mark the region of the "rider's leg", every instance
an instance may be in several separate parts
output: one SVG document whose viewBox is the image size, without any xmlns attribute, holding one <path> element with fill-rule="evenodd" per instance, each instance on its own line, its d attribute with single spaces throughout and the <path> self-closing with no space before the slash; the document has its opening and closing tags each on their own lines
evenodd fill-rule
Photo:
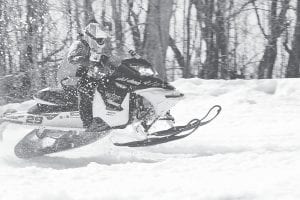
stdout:
<svg viewBox="0 0 300 200">
<path fill-rule="evenodd" d="M 87 77 L 82 77 L 82 78 L 79 82 L 78 93 L 79 91 L 79 111 L 81 119 L 83 123 L 83 126 L 86 128 L 92 123 L 93 117 L 92 105 L 94 93 L 95 83 L 91 78 Z"/>
<path fill-rule="evenodd" d="M 83 123 L 83 127 L 85 128 L 89 127 L 89 126 L 92 122 L 93 118 L 92 107 L 92 98 L 88 95 L 83 92 L 79 92 L 79 109 L 80 117 Z"/>
</svg>

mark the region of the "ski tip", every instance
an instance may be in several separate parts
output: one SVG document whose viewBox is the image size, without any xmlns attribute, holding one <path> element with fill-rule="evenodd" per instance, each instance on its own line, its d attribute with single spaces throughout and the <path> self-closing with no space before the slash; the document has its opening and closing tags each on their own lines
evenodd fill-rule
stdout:
<svg viewBox="0 0 300 200">
<path fill-rule="evenodd" d="M 214 105 L 210 110 L 217 108 L 218 109 L 217 112 L 220 112 L 222 109 L 223 108 L 219 105 Z"/>
</svg>

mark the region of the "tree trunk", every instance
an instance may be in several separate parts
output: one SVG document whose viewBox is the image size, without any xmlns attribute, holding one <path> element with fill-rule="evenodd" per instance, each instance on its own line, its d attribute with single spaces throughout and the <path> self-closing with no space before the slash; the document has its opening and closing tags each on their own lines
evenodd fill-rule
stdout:
<svg viewBox="0 0 300 200">
<path fill-rule="evenodd" d="M 121 0 L 111 0 L 112 8 L 112 16 L 114 21 L 115 29 L 115 34 L 117 42 L 117 44 L 116 44 L 118 49 L 122 49 L 124 43 L 122 25 L 122 17 L 121 19 L 122 13 L 121 13 L 122 11 Z"/>
<path fill-rule="evenodd" d="M 258 69 L 258 78 L 262 79 L 263 78 L 272 78 L 273 72 L 274 67 L 277 55 L 277 41 L 280 36 L 284 30 L 285 25 L 286 21 L 286 13 L 288 9 L 289 5 L 289 0 L 284 0 L 281 2 L 282 6 L 280 13 L 277 15 L 278 0 L 272 0 L 270 14 L 269 27 L 270 25 L 270 33 L 267 37 L 266 35 L 268 41 L 262 58 L 259 64 Z"/>
<path fill-rule="evenodd" d="M 184 57 L 181 53 L 176 44 L 174 39 L 170 36 L 169 37 L 169 45 L 172 49 L 175 55 L 175 57 L 180 67 L 180 68 L 184 69 L 185 67 L 185 61 Z"/>
<path fill-rule="evenodd" d="M 187 44 L 186 57 L 186 62 L 183 68 L 183 78 L 190 78 L 191 74 L 190 63 L 191 57 L 190 53 L 191 33 L 191 16 L 192 2 L 189 1 L 188 6 L 188 11 L 186 21 L 187 27 L 186 25 L 187 33 L 187 41 L 186 46 Z"/>
<path fill-rule="evenodd" d="M 36 64 L 34 56 L 36 53 L 36 48 L 34 35 L 37 31 L 38 26 L 37 28 L 36 21 L 37 19 L 35 11 L 34 13 L 34 8 L 33 1 L 31 0 L 27 0 L 26 5 L 27 10 L 26 21 L 27 26 L 26 37 L 26 45 L 25 62 L 21 67 L 21 72 L 25 72 L 31 74 L 27 77 L 33 78 L 31 80 L 34 80 L 35 75 L 34 71 L 36 68 Z M 31 87 L 34 86 L 30 80 L 31 85 Z"/>
<path fill-rule="evenodd" d="M 142 38 L 141 40 L 142 35 L 140 30 L 138 26 L 139 22 L 139 15 L 134 12 L 133 9 L 134 1 L 132 0 L 128 0 L 128 12 L 127 21 L 131 29 L 132 36 L 135 48 L 135 51 L 140 55 L 141 55 L 143 54 L 142 49 L 143 49 Z"/>
<path fill-rule="evenodd" d="M 219 71 L 221 72 L 221 78 L 225 79 L 229 78 L 229 73 L 228 54 L 228 41 L 225 18 L 226 1 L 222 0 L 218 0 L 217 3 L 216 22 L 216 45 L 218 50 L 218 54 L 220 55 L 219 67 Z"/>
<path fill-rule="evenodd" d="M 43 58 L 43 49 L 44 43 L 43 41 L 45 21 L 44 21 L 48 12 L 48 5 L 46 1 L 40 0 L 27 0 L 27 6 L 26 4 L 27 12 L 26 21 L 27 25 L 26 38 L 27 45 L 26 52 L 26 61 L 25 66 L 22 70 L 30 73 L 29 78 L 30 76 L 32 84 L 31 87 L 32 91 L 38 90 L 42 88 L 47 83 L 42 84 L 43 81 L 41 75 L 41 71 L 45 69 L 43 69 L 43 62 L 42 64 L 38 61 Z"/>
<path fill-rule="evenodd" d="M 94 12 L 93 11 L 92 6 L 93 0 L 83 0 L 84 17 L 84 26 L 88 25 L 88 24 L 91 20 L 95 20 Z"/>
<path fill-rule="evenodd" d="M 0 0 L 0 76 L 4 76 L 6 74 L 6 70 L 5 51 L 5 37 L 7 37 L 7 35 L 5 33 L 6 27 L 6 23 L 7 23 L 5 19 L 6 17 L 6 11 L 5 4 L 4 0 Z"/>
<path fill-rule="evenodd" d="M 270 41 L 267 45 L 265 49 L 264 54 L 259 64 L 258 71 L 258 78 L 262 79 L 263 78 L 272 78 L 272 74 L 275 62 L 277 55 L 277 39 L 273 41 Z"/>
<path fill-rule="evenodd" d="M 77 0 L 73 0 L 74 8 L 75 6 L 74 11 L 74 16 L 76 25 L 77 33 L 81 32 L 82 28 L 80 22 L 80 17 L 79 6 L 79 2 Z"/>
<path fill-rule="evenodd" d="M 297 0 L 297 9 L 296 11 L 297 15 L 296 24 L 294 32 L 294 36 L 292 45 L 292 49 L 289 53 L 289 57 L 287 69 L 286 73 L 286 77 L 289 78 L 295 78 L 300 77 L 300 0 Z"/>
<path fill-rule="evenodd" d="M 215 5 L 214 7 L 215 1 L 213 0 L 209 1 L 205 0 L 205 6 L 203 7 L 205 10 L 205 20 L 204 18 L 205 24 L 205 28 L 203 29 L 204 33 L 204 36 L 207 48 L 206 51 L 206 59 L 204 65 L 204 78 L 210 79 L 214 79 L 218 78 L 218 71 L 219 65 L 218 61 L 219 59 L 218 54 L 218 50 L 217 48 L 215 39 L 216 39 L 214 28 L 215 26 L 213 20 L 215 9 Z"/>
<path fill-rule="evenodd" d="M 214 21 L 215 15 L 215 0 L 193 0 L 193 4 L 196 6 L 197 14 L 197 19 L 200 25 L 200 27 L 203 26 L 201 32 L 202 30 L 202 38 L 204 38 L 204 40 L 206 48 L 206 56 L 202 71 L 199 75 L 201 78 L 210 79 L 214 79 L 218 78 L 219 66 L 219 52 L 216 39 L 217 35 L 216 34 L 216 25 Z"/>
<path fill-rule="evenodd" d="M 144 52 L 147 58 L 153 65 L 158 72 L 160 77 L 165 80 L 167 79 L 166 74 L 165 62 L 167 47 L 168 49 L 169 37 L 169 29 L 170 21 L 172 13 L 173 0 L 149 0 L 148 7 L 146 22 L 146 26 L 144 40 Z"/>
</svg>

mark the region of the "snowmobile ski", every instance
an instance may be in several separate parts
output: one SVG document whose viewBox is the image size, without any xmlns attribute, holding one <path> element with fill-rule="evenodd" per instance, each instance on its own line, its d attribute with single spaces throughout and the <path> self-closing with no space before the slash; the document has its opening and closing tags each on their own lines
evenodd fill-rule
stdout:
<svg viewBox="0 0 300 200">
<path fill-rule="evenodd" d="M 149 136 L 144 140 L 122 143 L 115 143 L 113 144 L 117 146 L 138 147 L 143 147 L 156 145 L 161 144 L 180 139 L 184 138 L 190 135 L 197 130 L 200 126 L 204 126 L 212 121 L 218 116 L 221 111 L 221 106 L 217 105 L 216 105 L 212 107 L 202 119 L 194 119 L 185 125 L 181 126 L 176 126 L 172 127 L 169 129 L 156 132 L 147 135 Z M 213 118 L 207 119 L 210 113 L 217 108 L 215 116 L 211 117 Z"/>
</svg>

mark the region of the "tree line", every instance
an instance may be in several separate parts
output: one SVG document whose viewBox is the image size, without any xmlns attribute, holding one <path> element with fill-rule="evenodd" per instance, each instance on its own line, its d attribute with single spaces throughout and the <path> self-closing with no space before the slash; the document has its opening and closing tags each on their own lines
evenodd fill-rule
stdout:
<svg viewBox="0 0 300 200">
<path fill-rule="evenodd" d="M 12 101 L 29 97 L 33 93 L 44 87 L 57 85 L 56 74 L 58 68 L 64 59 L 68 48 L 89 21 L 94 19 L 111 31 L 114 38 L 114 47 L 126 51 L 122 46 L 127 45 L 154 65 L 161 78 L 172 81 L 178 78 L 229 79 L 241 78 L 245 79 L 258 78 L 295 78 L 300 77 L 300 0 L 109 0 L 63 0 L 59 1 L 49 0 L 0 0 L 0 95 L 3 101 Z"/>
</svg>

